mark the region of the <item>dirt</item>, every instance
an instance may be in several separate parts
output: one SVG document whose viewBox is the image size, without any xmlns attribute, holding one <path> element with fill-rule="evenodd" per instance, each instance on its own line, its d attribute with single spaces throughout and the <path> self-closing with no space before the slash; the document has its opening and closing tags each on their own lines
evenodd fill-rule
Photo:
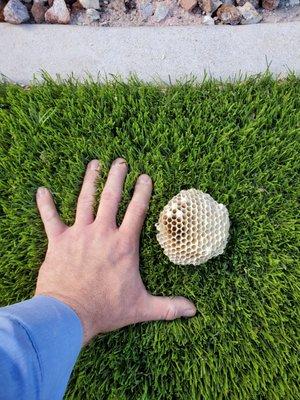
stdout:
<svg viewBox="0 0 300 400">
<path fill-rule="evenodd" d="M 95 26 L 113 26 L 117 27 L 124 26 L 162 26 L 195 25 L 202 25 L 204 15 L 198 7 L 191 12 L 184 11 L 178 4 L 177 0 L 167 0 L 163 2 L 170 7 L 170 15 L 164 20 L 160 22 L 157 22 L 154 14 L 145 20 L 143 19 L 139 10 L 139 5 L 138 0 L 136 6 L 137 8 L 127 11 L 123 0 L 112 0 L 103 10 L 100 14 L 100 20 L 91 24 Z M 300 5 L 294 6 L 293 7 L 281 5 L 280 7 L 273 11 L 262 10 L 261 8 L 257 10 L 263 15 L 262 23 L 276 23 L 300 20 Z M 78 15 L 72 16 L 71 23 L 74 24 L 84 25 L 81 21 L 85 11 L 81 11 Z M 158 1 L 153 2 L 154 10 Z M 215 16 L 216 23 L 218 23 L 217 19 Z"/>
<path fill-rule="evenodd" d="M 120 27 L 123 26 L 173 26 L 200 25 L 202 24 L 211 25 L 223 23 L 229 23 L 234 26 L 237 23 L 245 24 L 249 22 L 240 16 L 239 7 L 236 8 L 232 5 L 243 5 L 246 1 L 250 1 L 255 7 L 264 0 L 200 0 L 196 1 L 176 0 L 100 0 L 99 7 L 97 10 L 91 9 L 85 10 L 80 2 L 84 0 L 65 0 L 68 7 L 64 6 L 70 20 L 70 24 L 79 25 L 104 26 Z M 257 17 L 250 19 L 251 22 L 270 23 L 276 23 L 294 21 L 300 21 L 300 0 L 280 0 L 279 7 L 272 11 L 265 10 L 261 7 L 257 9 L 259 15 L 253 7 L 251 13 L 255 12 Z M 35 0 L 36 5 L 32 8 L 33 0 L 21 0 L 29 11 L 28 18 L 30 23 L 44 23 L 45 17 L 51 11 L 45 12 L 53 5 L 53 0 Z M 221 8 L 232 8 L 237 13 L 238 21 L 228 20 L 228 14 L 224 18 L 221 14 Z M 3 21 L 3 9 L 8 0 L 0 0 L 0 22 Z M 211 8 L 212 14 L 205 15 L 205 5 Z M 60 23 L 59 15 L 53 23 Z M 191 11 L 185 11 L 182 6 L 188 9 L 191 4 Z M 269 0 L 269 3 L 273 1 L 278 5 L 278 0 Z M 38 12 L 34 9 L 39 7 Z"/>
<path fill-rule="evenodd" d="M 300 5 L 296 6 L 292 6 L 292 7 L 287 6 L 281 7 L 273 11 L 261 10 L 261 15 L 262 13 L 263 18 L 262 22 L 269 23 L 291 22 L 292 21 L 300 21 Z"/>
</svg>

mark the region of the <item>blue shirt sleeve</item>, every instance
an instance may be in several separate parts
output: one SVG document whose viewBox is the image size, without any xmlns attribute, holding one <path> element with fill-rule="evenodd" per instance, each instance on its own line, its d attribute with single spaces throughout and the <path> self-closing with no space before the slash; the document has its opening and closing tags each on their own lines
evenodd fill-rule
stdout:
<svg viewBox="0 0 300 400">
<path fill-rule="evenodd" d="M 83 338 L 83 331 L 81 323 L 77 315 L 69 306 L 54 298 L 40 295 L 29 300 L 6 307 L 0 308 L 0 400 L 53 400 L 62 399 L 72 370 L 81 349 Z"/>
</svg>

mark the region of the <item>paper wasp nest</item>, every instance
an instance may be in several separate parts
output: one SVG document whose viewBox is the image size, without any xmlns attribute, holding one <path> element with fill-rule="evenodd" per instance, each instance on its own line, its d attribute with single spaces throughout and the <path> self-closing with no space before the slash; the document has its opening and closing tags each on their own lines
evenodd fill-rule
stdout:
<svg viewBox="0 0 300 400">
<path fill-rule="evenodd" d="M 229 229 L 230 223 L 227 208 L 222 204 L 217 203 L 210 195 L 195 189 L 190 189 L 181 191 L 169 201 L 160 214 L 159 220 L 156 226 L 158 232 L 157 239 L 164 251 L 164 253 L 173 263 L 183 265 L 191 264 L 198 265 L 205 262 L 211 258 L 222 254 L 226 246 L 229 234 Z"/>
</svg>

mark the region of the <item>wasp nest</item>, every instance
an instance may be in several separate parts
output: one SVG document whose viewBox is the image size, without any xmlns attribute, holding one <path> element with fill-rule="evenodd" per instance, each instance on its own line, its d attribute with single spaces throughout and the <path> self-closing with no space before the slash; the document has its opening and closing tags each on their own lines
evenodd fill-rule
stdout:
<svg viewBox="0 0 300 400">
<path fill-rule="evenodd" d="M 222 204 L 217 203 L 209 194 L 193 189 L 180 191 L 176 196 L 171 199 L 161 212 L 158 223 L 156 225 L 158 232 L 157 239 L 164 251 L 164 253 L 173 263 L 183 265 L 191 264 L 198 265 L 205 262 L 211 258 L 222 254 L 226 246 L 229 234 L 229 229 L 230 223 L 227 208 Z"/>
</svg>

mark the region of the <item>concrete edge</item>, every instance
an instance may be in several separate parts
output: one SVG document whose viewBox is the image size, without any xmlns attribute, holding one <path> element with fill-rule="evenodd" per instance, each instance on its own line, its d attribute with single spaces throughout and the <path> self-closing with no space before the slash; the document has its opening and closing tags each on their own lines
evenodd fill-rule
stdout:
<svg viewBox="0 0 300 400">
<path fill-rule="evenodd" d="M 134 74 L 143 81 L 161 80 L 167 82 L 185 79 L 192 76 L 200 80 L 207 74 L 213 78 L 225 80 L 263 73 L 268 68 L 271 73 L 284 78 L 290 71 L 300 74 L 300 21 L 285 23 L 271 24 L 263 23 L 255 25 L 233 26 L 141 27 L 108 28 L 53 25 L 25 25 L 15 26 L 0 22 L 0 73 L 12 81 L 23 84 L 29 84 L 35 75 L 38 79 L 42 69 L 54 77 L 59 74 L 63 79 L 71 75 L 82 80 L 89 76 L 96 79 L 117 75 L 125 79 Z"/>
</svg>

